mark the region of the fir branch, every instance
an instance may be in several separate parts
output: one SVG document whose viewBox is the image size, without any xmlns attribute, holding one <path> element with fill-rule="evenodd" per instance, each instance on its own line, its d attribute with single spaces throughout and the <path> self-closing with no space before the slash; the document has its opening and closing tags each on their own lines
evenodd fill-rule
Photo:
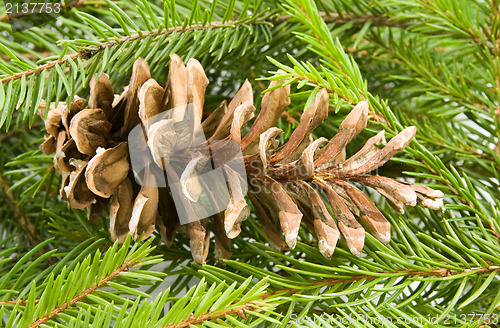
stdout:
<svg viewBox="0 0 500 328">
<path fill-rule="evenodd" d="M 175 32 L 182 33 L 195 30 L 200 31 L 205 31 L 209 29 L 214 29 L 228 27 L 234 27 L 242 25 L 246 23 L 245 21 L 229 21 L 225 22 L 213 22 L 206 25 L 200 24 L 195 24 L 184 26 L 176 26 L 163 29 L 159 31 L 147 31 L 123 37 L 117 40 L 105 41 L 101 42 L 98 46 L 91 46 L 81 50 L 77 53 L 75 53 L 39 66 L 35 69 L 23 71 L 1 79 L 0 82 L 5 84 L 13 80 L 19 79 L 23 76 L 29 76 L 65 63 L 71 59 L 75 60 L 79 58 L 87 60 L 107 48 L 118 46 L 129 41 L 140 41 L 147 38 L 154 38 L 163 35 L 168 35 Z M 340 15 L 336 13 L 328 13 L 321 12 L 320 17 L 324 18 L 329 23 L 344 24 L 351 21 L 356 25 L 363 25 L 370 20 L 374 26 L 398 26 L 384 16 L 364 15 L 356 15 L 347 13 Z M 291 20 L 296 18 L 289 15 L 284 15 L 279 14 L 268 17 L 262 18 L 257 18 L 255 22 L 267 22 L 275 24 Z M 77 4 L 84 4 L 91 0 L 80 0 Z"/>
<path fill-rule="evenodd" d="M 331 62 L 334 63 L 342 74 L 347 76 L 347 73 L 343 70 L 338 62 L 332 55 L 332 54 L 328 52 L 328 56 Z M 298 5 L 306 19 L 312 27 L 314 23 L 310 16 L 309 18 L 308 12 L 307 12 L 302 4 Z M 327 47 L 324 40 L 313 30 L 312 32 L 314 36 L 317 40 L 323 47 L 323 48 L 327 49 Z M 365 99 L 367 98 L 362 97 Z"/>
<path fill-rule="evenodd" d="M 426 67 L 418 62 L 412 62 L 412 59 L 399 52 L 399 48 L 407 47 L 406 45 L 402 45 L 399 47 L 394 41 L 389 45 L 382 42 L 382 38 L 372 38 L 373 42 L 381 47 L 385 51 L 391 55 L 391 57 L 396 59 L 395 62 L 403 67 L 408 67 L 413 71 L 415 75 L 421 78 L 422 84 L 431 86 L 446 96 L 456 101 L 470 109 L 475 109 L 481 112 L 487 113 L 491 113 L 492 111 L 487 103 L 483 100 L 477 99 L 477 102 L 473 101 L 466 95 L 461 92 L 453 92 L 449 85 L 437 80 L 434 76 L 440 76 L 441 72 L 436 68 Z"/>
<path fill-rule="evenodd" d="M 75 60 L 79 58 L 86 60 L 90 59 L 107 48 L 110 48 L 121 45 L 127 42 L 143 40 L 147 38 L 153 38 L 164 35 L 169 35 L 175 32 L 182 33 L 193 31 L 205 31 L 209 29 L 216 29 L 239 26 L 244 24 L 246 22 L 229 21 L 227 22 L 213 22 L 206 25 L 196 24 L 185 26 L 177 26 L 163 29 L 159 31 L 151 31 L 134 34 L 129 36 L 125 36 L 115 40 L 101 42 L 98 46 L 92 46 L 82 49 L 78 52 L 47 63 L 39 66 L 35 69 L 31 69 L 8 76 L 0 80 L 0 83 L 6 84 L 11 81 L 20 79 L 24 76 L 28 76 L 39 73 L 47 69 L 53 68 L 57 65 L 61 65 L 66 63 L 71 60 Z"/>
<path fill-rule="evenodd" d="M 482 50 L 483 48 L 487 48 L 493 56 L 498 56 L 499 52 L 500 40 L 495 40 L 494 43 L 490 41 L 488 36 L 480 29 L 477 30 L 477 32 L 471 28 L 465 26 L 463 21 L 460 21 L 459 17 L 454 17 L 450 12 L 438 7 L 433 1 L 421 0 L 420 1 L 424 8 L 430 8 L 438 17 L 443 16 L 455 27 L 460 29 L 464 35 L 466 35 L 478 46 L 478 50 Z M 498 17 L 498 13 L 496 16 L 492 16 L 491 18 Z M 491 36 L 491 27 L 489 32 Z M 495 7 L 493 4 L 492 6 L 494 9 Z M 490 26 L 489 24 L 485 26 Z"/>
<path fill-rule="evenodd" d="M 141 260 L 137 260 L 133 262 L 129 260 L 124 263 L 110 274 L 101 280 L 97 283 L 91 286 L 76 296 L 68 302 L 66 302 L 59 306 L 47 315 L 40 318 L 27 327 L 32 328 L 38 327 L 46 322 L 52 318 L 58 315 L 69 307 L 74 305 L 79 302 L 87 296 L 113 279 L 121 273 L 127 271 L 141 262 Z"/>
<path fill-rule="evenodd" d="M 460 271 L 443 268 L 431 268 L 427 271 L 421 271 L 410 269 L 378 272 L 374 275 L 365 274 L 353 275 L 347 278 L 322 279 L 313 282 L 309 285 L 301 285 L 297 283 L 297 288 L 286 288 L 263 294 L 256 300 L 240 304 L 236 308 L 233 306 L 239 302 L 235 301 L 230 305 L 228 310 L 210 312 L 196 317 L 191 313 L 189 319 L 181 321 L 174 325 L 169 325 L 164 328 L 182 328 L 224 317 L 235 314 L 242 318 L 246 318 L 245 312 L 250 315 L 253 310 L 258 309 L 259 302 L 290 295 L 296 295 L 304 290 L 304 288 L 323 288 L 327 286 L 334 286 L 340 284 L 346 284 L 354 282 L 367 281 L 378 279 L 386 275 L 392 277 L 407 277 L 416 279 L 433 277 L 451 279 L 459 279 L 470 274 L 484 275 L 496 272 L 500 272 L 500 266 L 491 266 L 487 267 L 481 267 L 467 268 Z"/>
<path fill-rule="evenodd" d="M 422 271 L 410 269 L 391 271 L 385 271 L 379 272 L 375 275 L 363 274 L 350 276 L 349 278 L 344 278 L 324 279 L 312 282 L 312 286 L 332 286 L 338 284 L 342 284 L 366 280 L 371 280 L 379 278 L 382 276 L 387 275 L 399 277 L 421 278 L 434 277 L 445 277 L 449 280 L 455 276 L 469 274 L 490 274 L 493 272 L 500 272 L 500 266 L 490 266 L 488 267 L 482 267 L 466 268 L 461 271 L 453 270 L 446 268 L 431 268 L 427 271 Z M 270 296 L 300 292 L 303 289 L 297 288 L 287 288 L 267 294 L 263 295 L 263 298 L 272 297 Z"/>
<path fill-rule="evenodd" d="M 32 75 L 37 74 L 47 69 L 53 68 L 57 65 L 60 65 L 65 63 L 72 59 L 73 60 L 78 58 L 89 59 L 91 56 L 88 50 L 81 50 L 80 52 L 65 56 L 64 57 L 50 62 L 39 66 L 35 69 L 30 69 L 22 72 L 16 73 L 10 76 L 0 79 L 0 83 L 8 83 L 8 82 L 20 79 L 20 78 Z"/>
<path fill-rule="evenodd" d="M 7 270 L 7 275 L 4 275 L 1 283 L 4 287 L 12 279 L 18 279 L 13 284 L 13 290 L 20 296 L 13 308 L 12 303 L 0 304 L 0 310 L 13 309 L 9 313 L 11 326 L 34 327 L 47 324 L 57 317 L 61 320 L 71 320 L 80 309 L 97 308 L 93 303 L 110 304 L 112 308 L 116 310 L 115 304 L 127 304 L 132 297 L 149 297 L 149 295 L 130 287 L 139 284 L 147 285 L 154 281 L 161 281 L 165 275 L 159 272 L 138 270 L 128 270 L 133 267 L 152 265 L 162 261 L 158 256 L 148 256 L 152 249 L 150 240 L 140 244 L 130 245 L 132 239 L 128 237 L 120 248 L 117 242 L 102 255 L 98 248 L 103 240 L 88 240 L 78 245 L 59 261 L 41 274 L 33 274 L 29 272 L 34 269 L 40 260 L 36 260 L 28 266 L 19 267 L 23 261 L 29 261 L 29 257 L 35 253 L 36 249 L 30 251 L 18 264 Z M 57 251 L 53 250 L 42 257 L 47 257 Z M 108 286 L 105 291 L 99 287 Z M 42 282 L 37 287 L 37 281 Z M 74 306 L 76 310 L 69 310 Z M 25 315 L 18 316 L 19 312 Z"/>
</svg>

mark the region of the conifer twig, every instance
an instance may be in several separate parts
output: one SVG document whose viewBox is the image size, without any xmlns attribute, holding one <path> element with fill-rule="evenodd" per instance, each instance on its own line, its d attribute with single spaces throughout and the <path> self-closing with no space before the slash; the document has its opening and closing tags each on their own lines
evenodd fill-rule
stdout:
<svg viewBox="0 0 500 328">
<path fill-rule="evenodd" d="M 21 79 L 23 76 L 28 76 L 42 72 L 43 70 L 51 68 L 64 63 L 71 59 L 84 58 L 89 58 L 89 53 L 85 50 L 81 50 L 80 52 L 65 56 L 59 59 L 39 66 L 35 69 L 28 70 L 11 75 L 0 80 L 0 83 L 7 83 L 13 80 Z"/>
<path fill-rule="evenodd" d="M 7 83 L 13 80 L 19 79 L 23 76 L 28 76 L 39 73 L 42 71 L 67 62 L 71 59 L 75 60 L 79 58 L 87 60 L 94 56 L 105 49 L 122 44 L 128 41 L 132 41 L 141 40 L 150 37 L 152 38 L 158 36 L 168 34 L 175 32 L 183 32 L 195 30 L 205 30 L 213 28 L 219 28 L 231 25 L 239 25 L 234 21 L 227 21 L 226 23 L 216 22 L 204 25 L 199 24 L 187 25 L 186 27 L 176 26 L 164 29 L 160 31 L 143 32 L 142 34 L 135 34 L 106 42 L 102 42 L 99 46 L 91 47 L 81 50 L 77 53 L 71 54 L 64 57 L 39 66 L 35 69 L 23 71 L 0 79 L 0 83 Z M 323 13 L 323 15 L 328 22 L 336 22 L 343 24 L 350 20 L 354 21 L 354 25 L 363 25 L 370 19 L 374 25 L 381 26 L 395 26 L 394 23 L 383 16 L 365 15 L 353 15 L 348 13 L 340 15 L 332 13 L 329 14 Z M 278 23 L 294 18 L 288 15 L 276 15 L 265 19 L 259 18 L 256 19 L 257 22 L 264 20 L 274 23 Z M 80 0 L 78 3 L 83 4 L 91 0 Z"/>
<path fill-rule="evenodd" d="M 347 76 L 347 75 L 342 69 L 338 61 L 333 58 L 329 52 L 328 55 L 328 56 L 330 60 L 334 63 L 342 74 Z M 314 36 L 324 48 L 327 48 L 325 42 L 324 44 L 324 40 L 318 36 L 316 32 L 313 31 Z M 308 15 L 306 10 L 300 5 L 299 6 L 309 22 L 313 25 L 313 23 L 311 19 Z"/>
<path fill-rule="evenodd" d="M 206 25 L 198 24 L 189 25 L 185 27 L 179 26 L 168 28 L 158 31 L 145 32 L 141 34 L 135 34 L 118 39 L 104 42 L 98 46 L 94 46 L 83 49 L 76 53 L 71 54 L 45 64 L 41 65 L 36 68 L 13 74 L 2 79 L 0 79 L 0 83 L 5 83 L 22 78 L 24 76 L 28 76 L 42 72 L 42 71 L 65 63 L 71 60 L 75 60 L 79 58 L 86 60 L 90 59 L 105 49 L 120 45 L 126 42 L 142 40 L 146 38 L 153 38 L 162 35 L 168 35 L 174 32 L 183 32 L 197 30 L 203 30 L 221 28 L 235 24 L 237 25 L 235 21 L 229 21 L 225 23 L 216 22 Z"/>
<path fill-rule="evenodd" d="M 429 277 L 452 277 L 455 275 L 462 275 L 473 272 L 477 274 L 489 274 L 493 272 L 500 272 L 500 266 L 491 266 L 487 267 L 477 267 L 464 269 L 463 271 L 456 271 L 445 268 L 430 268 L 429 271 L 419 271 L 411 269 L 392 271 L 386 271 L 377 273 L 377 275 L 370 275 L 364 274 L 358 275 L 354 275 L 348 278 L 344 278 L 324 279 L 312 282 L 312 286 L 331 286 L 339 284 L 372 280 L 380 277 L 380 274 L 386 273 L 394 277 L 393 273 L 400 273 L 402 277 L 422 278 Z M 165 328 L 182 328 L 201 323 L 207 321 L 234 314 L 243 317 L 245 312 L 256 308 L 256 301 L 252 301 L 242 304 L 238 307 L 212 314 L 212 312 L 196 317 L 192 315 L 189 319 L 182 321 L 175 325 L 166 326 Z M 278 295 L 282 296 L 297 293 L 303 289 L 297 288 L 286 288 L 273 292 L 271 292 L 261 295 L 260 300 L 264 300 L 272 297 Z M 233 303 L 233 305 L 238 303 Z"/>
<path fill-rule="evenodd" d="M 62 312 L 69 307 L 74 305 L 96 290 L 104 285 L 108 282 L 113 279 L 121 273 L 127 271 L 131 268 L 138 264 L 141 260 L 138 260 L 132 263 L 127 261 L 102 280 L 88 288 L 79 294 L 69 301 L 64 303 L 60 306 L 53 310 L 47 315 L 39 319 L 27 327 L 29 328 L 38 327 L 57 315 Z"/>
</svg>

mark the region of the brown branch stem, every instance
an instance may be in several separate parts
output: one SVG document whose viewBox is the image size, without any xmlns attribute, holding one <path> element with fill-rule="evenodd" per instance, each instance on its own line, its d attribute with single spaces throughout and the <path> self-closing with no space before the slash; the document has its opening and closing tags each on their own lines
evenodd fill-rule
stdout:
<svg viewBox="0 0 500 328">
<path fill-rule="evenodd" d="M 19 305 L 24 306 L 28 305 L 27 304 L 27 301 L 18 299 L 17 300 L 7 301 L 0 301 L 0 306 L 5 305 L 15 305 L 19 303 Z M 35 301 L 35 303 L 36 305 L 39 301 L 37 298 Z"/>
</svg>

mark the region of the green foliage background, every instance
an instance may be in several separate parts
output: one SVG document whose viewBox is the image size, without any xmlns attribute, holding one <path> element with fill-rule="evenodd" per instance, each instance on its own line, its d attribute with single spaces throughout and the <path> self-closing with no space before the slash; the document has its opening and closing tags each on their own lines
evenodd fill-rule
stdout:
<svg viewBox="0 0 500 328">
<path fill-rule="evenodd" d="M 82 0 L 62 17 L 43 25 L 15 34 L 5 17 L 5 8 L 0 9 L 0 120 L 2 126 L 0 160 L 0 327 L 169 327 L 193 325 L 213 327 L 496 327 L 500 319 L 500 209 L 500 108 L 500 3 L 496 0 L 365 0 L 313 1 L 302 0 L 270 1 Z M 218 264 L 210 255 L 207 266 L 192 264 L 187 241 L 178 236 L 174 248 L 165 248 L 157 235 L 144 243 L 112 244 L 105 221 L 96 226 L 89 223 L 84 212 L 73 210 L 56 198 L 60 178 L 52 168 L 52 157 L 43 155 L 37 148 L 45 131 L 35 111 L 41 101 L 67 101 L 75 94 L 88 97 L 88 84 L 93 74 L 107 73 L 119 93 L 137 56 L 147 59 L 155 79 L 166 82 L 169 55 L 176 52 L 185 60 L 195 56 L 204 66 L 211 81 L 205 107 L 212 111 L 221 100 L 232 96 L 247 77 L 252 83 L 258 105 L 269 79 L 283 80 L 292 87 L 290 114 L 296 120 L 320 88 L 328 88 L 332 113 L 315 135 L 332 137 L 343 118 L 357 102 L 368 98 L 372 112 L 367 129 L 352 142 L 348 151 L 355 152 L 365 140 L 383 128 L 390 138 L 409 124 L 419 127 L 416 138 L 405 151 L 385 165 L 379 173 L 428 185 L 445 193 L 445 209 L 441 213 L 417 207 L 401 215 L 379 198 L 375 202 L 392 224 L 392 242 L 385 247 L 367 233 L 363 257 L 355 258 L 341 240 L 331 261 L 321 257 L 312 234 L 303 226 L 297 248 L 280 254 L 271 249 L 253 216 L 243 224 L 243 232 L 234 242 L 232 259 Z M 279 126 L 289 133 L 294 125 L 282 119 Z"/>
</svg>

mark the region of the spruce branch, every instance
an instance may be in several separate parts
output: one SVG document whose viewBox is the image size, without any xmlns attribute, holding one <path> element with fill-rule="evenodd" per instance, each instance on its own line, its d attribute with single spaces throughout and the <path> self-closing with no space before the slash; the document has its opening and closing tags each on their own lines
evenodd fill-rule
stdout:
<svg viewBox="0 0 500 328">
<path fill-rule="evenodd" d="M 305 19 L 303 22 L 307 22 L 309 26 L 314 26 L 315 23 L 312 18 L 302 4 L 299 4 L 299 7 L 303 14 Z M 334 55 L 329 52 L 328 51 L 327 55 L 332 63 L 334 63 L 341 74 L 347 76 L 347 74 L 342 68 L 338 62 L 335 58 Z M 325 39 L 320 38 L 319 34 L 313 29 L 312 32 L 317 41 L 320 43 L 323 48 L 328 48 L 325 43 L 325 41 L 330 41 L 330 39 L 323 40 Z M 363 99 L 367 99 L 361 95 Z"/>
<path fill-rule="evenodd" d="M 29 76 L 40 73 L 48 69 L 54 68 L 55 66 L 63 64 L 67 62 L 71 59 L 83 58 L 85 59 L 89 58 L 89 53 L 85 50 L 81 50 L 80 52 L 65 56 L 64 57 L 50 62 L 39 66 L 35 69 L 30 69 L 22 72 L 16 73 L 7 77 L 0 79 L 0 83 L 7 83 L 16 80 L 20 79 L 23 77 Z"/>
<path fill-rule="evenodd" d="M 23 76 L 29 76 L 65 63 L 72 59 L 82 58 L 88 60 L 105 49 L 121 45 L 129 41 L 140 41 L 147 38 L 155 38 L 162 35 L 169 35 L 175 32 L 179 33 L 183 33 L 191 31 L 205 31 L 209 29 L 214 29 L 228 27 L 234 28 L 245 24 L 248 22 L 242 21 L 212 22 L 206 25 L 200 24 L 195 24 L 184 26 L 176 26 L 163 29 L 159 31 L 146 31 L 139 33 L 125 36 L 115 40 L 107 41 L 102 41 L 99 45 L 89 46 L 82 49 L 78 52 L 39 66 L 36 68 L 13 74 L 4 78 L 0 79 L 0 82 L 4 84 L 13 80 L 17 80 Z M 347 22 L 352 22 L 356 25 L 363 25 L 369 21 L 375 26 L 398 26 L 383 16 L 365 15 L 357 15 L 349 13 L 341 14 L 320 12 L 320 17 L 325 19 L 327 23 L 344 24 Z M 266 22 L 276 24 L 296 19 L 295 17 L 288 15 L 277 14 L 275 15 L 267 15 L 267 17 L 260 17 L 248 23 Z M 80 0 L 77 2 L 73 1 L 71 4 L 76 3 L 72 6 L 82 5 L 88 2 L 95 4 L 95 1 L 85 0 Z M 44 57 L 48 57 L 53 54 L 48 52 L 43 54 Z M 26 57 L 34 59 L 33 55 L 26 54 Z M 4 55 L 6 59 L 12 59 L 6 55 Z"/>
<path fill-rule="evenodd" d="M 163 274 L 149 271 L 135 270 L 130 272 L 130 268 L 159 263 L 159 256 L 148 256 L 153 248 L 149 246 L 151 241 L 145 243 L 141 245 L 136 244 L 131 247 L 129 237 L 121 248 L 116 243 L 101 257 L 99 250 L 92 256 L 83 257 L 90 252 L 94 252 L 101 240 L 91 244 L 87 241 L 83 242 L 58 263 L 51 266 L 51 270 L 45 271 L 51 274 L 46 277 L 42 276 L 41 291 L 37 288 L 36 281 L 25 281 L 28 285 L 20 295 L 27 297 L 21 300 L 5 301 L 0 305 L 3 309 L 14 306 L 10 314 L 14 319 L 19 311 L 27 311 L 24 315 L 11 322 L 24 327 L 36 327 L 47 324 L 52 319 L 61 317 L 67 320 L 76 312 L 68 310 L 73 307 L 78 306 L 84 302 L 88 304 L 85 308 L 94 307 L 91 303 L 113 302 L 118 304 L 129 301 L 124 297 L 116 295 L 100 288 L 106 286 L 117 291 L 122 295 L 149 297 L 149 295 L 126 286 L 128 281 L 141 284 L 148 284 L 152 281 L 159 281 Z M 8 282 L 10 277 L 14 276 L 20 265 L 13 267 L 2 283 Z M 71 257 L 72 253 L 78 254 L 81 261 L 67 264 Z M 44 257 L 55 252 L 55 250 L 44 255 Z M 13 286 L 19 288 L 20 281 Z M 47 292 L 43 292 L 43 288 L 47 288 Z M 27 267 L 28 272 L 33 269 Z M 21 273 L 21 277 L 26 275 Z"/>
<path fill-rule="evenodd" d="M 97 283 L 91 286 L 79 294 L 74 297 L 70 300 L 60 305 L 55 309 L 48 314 L 40 318 L 28 326 L 28 328 L 33 328 L 38 327 L 42 325 L 49 320 L 55 317 L 65 310 L 69 307 L 73 306 L 95 291 L 99 288 L 105 285 L 121 273 L 125 272 L 137 265 L 142 260 L 137 260 L 133 262 L 128 260 L 119 267 Z"/>
<path fill-rule="evenodd" d="M 376 44 L 380 46 L 386 52 L 390 53 L 391 57 L 396 58 L 395 63 L 404 67 L 408 67 L 419 77 L 422 84 L 438 91 L 463 105 L 467 108 L 478 111 L 482 113 L 491 113 L 492 110 L 484 99 L 479 98 L 473 99 L 477 101 L 471 101 L 471 95 L 464 94 L 463 90 L 457 89 L 435 78 L 437 76 L 442 73 L 438 67 L 428 67 L 418 61 L 412 61 L 415 59 L 404 55 L 406 45 L 400 45 L 395 42 L 391 42 L 391 44 L 384 43 L 379 36 L 375 36 L 372 40 Z"/>
<path fill-rule="evenodd" d="M 369 281 L 386 277 L 385 279 L 392 279 L 396 277 L 405 277 L 412 278 L 417 280 L 423 278 L 442 278 L 449 281 L 456 279 L 460 280 L 464 277 L 475 274 L 478 275 L 490 275 L 496 272 L 500 272 L 500 266 L 491 266 L 487 267 L 482 267 L 466 268 L 459 271 L 446 268 L 431 268 L 427 271 L 421 271 L 410 269 L 378 272 L 375 274 L 362 274 L 339 278 L 329 279 L 320 279 L 306 285 L 301 285 L 297 282 L 297 288 L 286 288 L 277 290 L 263 294 L 256 300 L 241 304 L 237 302 L 232 303 L 238 307 L 231 306 L 228 310 L 209 312 L 196 317 L 191 313 L 188 319 L 179 322 L 173 325 L 166 326 L 166 328 L 183 328 L 195 324 L 199 324 L 235 314 L 242 318 L 252 314 L 252 312 L 259 308 L 260 302 L 265 302 L 274 299 L 285 297 L 295 297 L 304 292 L 304 290 L 325 288 L 341 284 L 347 284 L 355 282 Z M 382 283 L 381 279 L 378 283 Z"/>
<path fill-rule="evenodd" d="M 238 23 L 231 21 L 225 23 L 219 22 L 215 22 L 205 25 L 197 24 L 189 25 L 185 27 L 179 26 L 169 28 L 165 28 L 160 31 L 145 32 L 123 37 L 116 40 L 102 42 L 97 46 L 92 46 L 82 49 L 77 53 L 75 53 L 39 66 L 35 69 L 28 70 L 0 79 L 0 83 L 5 83 L 22 78 L 24 76 L 28 76 L 39 73 L 47 69 L 51 69 L 58 65 L 64 64 L 71 60 L 75 60 L 79 58 L 86 60 L 91 60 L 94 56 L 108 48 L 122 45 L 128 42 L 138 42 L 147 38 L 154 38 L 163 35 L 169 35 L 175 32 L 179 33 L 183 33 L 191 31 L 204 31 L 210 29 L 233 27 L 244 24 L 244 22 Z"/>
<path fill-rule="evenodd" d="M 484 29 L 482 28 L 472 28 L 466 25 L 466 21 L 461 20 L 455 11 L 448 11 L 443 9 L 438 2 L 423 0 L 419 1 L 424 9 L 429 8 L 436 16 L 448 21 L 452 27 L 459 29 L 460 33 L 457 35 L 464 35 L 469 38 L 478 46 L 478 50 L 481 51 L 485 48 L 488 49 L 493 56 L 498 56 L 500 52 L 499 53 L 500 40 L 491 41 L 491 28 Z M 492 5 L 492 6 L 497 13 L 499 8 Z M 491 20 L 499 16 L 491 15 Z"/>
</svg>

